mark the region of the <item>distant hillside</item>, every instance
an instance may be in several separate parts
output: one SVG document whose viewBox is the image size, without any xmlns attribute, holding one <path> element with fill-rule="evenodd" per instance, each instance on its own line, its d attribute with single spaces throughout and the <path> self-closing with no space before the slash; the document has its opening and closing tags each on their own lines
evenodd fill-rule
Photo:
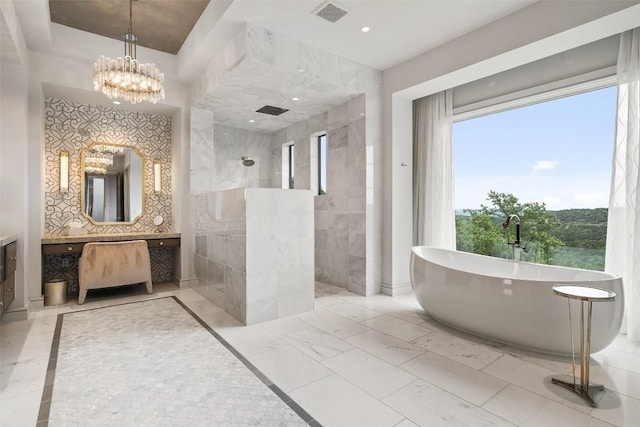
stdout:
<svg viewBox="0 0 640 427">
<path fill-rule="evenodd" d="M 595 208 L 593 209 L 570 209 L 554 211 L 549 211 L 554 213 L 561 225 L 550 233 L 560 240 L 568 247 L 578 247 L 594 249 L 606 249 L 607 208 Z"/>
</svg>

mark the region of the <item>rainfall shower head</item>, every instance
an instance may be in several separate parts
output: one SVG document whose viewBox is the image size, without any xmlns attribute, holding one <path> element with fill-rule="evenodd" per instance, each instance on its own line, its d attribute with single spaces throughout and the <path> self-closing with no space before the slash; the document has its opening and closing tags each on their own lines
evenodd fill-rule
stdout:
<svg viewBox="0 0 640 427">
<path fill-rule="evenodd" d="M 247 167 L 253 166 L 255 163 L 255 161 L 249 157 L 242 157 L 242 164 Z"/>
</svg>

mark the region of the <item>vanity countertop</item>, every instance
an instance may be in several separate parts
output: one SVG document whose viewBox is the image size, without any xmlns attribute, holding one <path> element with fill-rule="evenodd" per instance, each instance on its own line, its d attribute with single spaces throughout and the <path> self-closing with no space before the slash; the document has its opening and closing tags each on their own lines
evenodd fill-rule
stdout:
<svg viewBox="0 0 640 427">
<path fill-rule="evenodd" d="M 149 232 L 143 233 L 120 233 L 98 234 L 88 234 L 71 236 L 51 235 L 46 235 L 42 237 L 41 242 L 43 244 L 58 244 L 81 243 L 100 241 L 113 241 L 136 240 L 165 239 L 180 238 L 180 233 L 168 232 L 170 233 L 164 232 L 159 233 Z"/>
<path fill-rule="evenodd" d="M 16 241 L 17 239 L 15 235 L 6 235 L 0 234 L 0 246 L 4 246 Z"/>
</svg>

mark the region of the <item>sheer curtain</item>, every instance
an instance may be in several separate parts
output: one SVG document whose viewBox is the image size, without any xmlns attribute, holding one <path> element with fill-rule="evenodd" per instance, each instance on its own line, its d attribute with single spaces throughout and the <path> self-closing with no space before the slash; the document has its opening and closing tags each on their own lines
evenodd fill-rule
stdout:
<svg viewBox="0 0 640 427">
<path fill-rule="evenodd" d="M 414 101 L 413 106 L 413 198 L 414 244 L 440 247 L 455 250 L 455 224 L 452 143 L 452 91 L 448 90 Z"/>
<path fill-rule="evenodd" d="M 626 303 L 626 331 L 629 339 L 640 342 L 640 175 L 639 171 L 640 153 L 640 27 L 621 34 L 619 55 L 617 64 L 618 82 L 616 136 L 612 169 L 612 179 L 610 199 L 607 236 L 605 270 L 610 273 L 622 276 Z"/>
</svg>

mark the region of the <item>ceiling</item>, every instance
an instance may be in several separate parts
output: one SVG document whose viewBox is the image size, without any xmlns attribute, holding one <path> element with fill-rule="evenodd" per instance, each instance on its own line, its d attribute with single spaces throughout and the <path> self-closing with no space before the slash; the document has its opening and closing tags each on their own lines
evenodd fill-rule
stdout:
<svg viewBox="0 0 640 427">
<path fill-rule="evenodd" d="M 132 29 L 138 40 L 138 45 L 173 54 L 177 54 L 185 40 L 208 4 L 210 0 L 133 0 L 132 5 Z M 115 39 L 122 40 L 129 27 L 129 0 L 49 0 L 51 22 Z"/>
<path fill-rule="evenodd" d="M 168 85 L 173 81 L 189 85 L 200 78 L 215 56 L 222 51 L 247 22 L 292 38 L 378 70 L 385 70 L 532 4 L 535 0 L 342 0 L 333 3 L 349 13 L 333 24 L 312 13 L 323 4 L 322 0 L 137 0 L 133 4 L 133 32 L 138 38 L 138 44 L 154 50 L 138 51 L 138 60 L 156 63 L 165 74 Z M 29 49 L 83 61 L 91 65 L 100 54 L 120 52 L 123 46 L 116 43 L 128 29 L 128 0 L 19 0 L 14 2 Z M 217 119 L 229 125 L 257 129 L 270 132 L 316 115 L 344 102 L 354 95 L 344 88 L 321 88 L 312 91 L 279 73 L 253 68 L 247 65 L 228 76 L 205 101 Z M 80 102 L 110 104 L 109 100 L 98 93 L 49 85 L 44 88 L 47 96 L 66 97 Z M 288 112 L 278 117 L 260 115 L 251 125 L 248 120 L 255 118 L 255 110 L 264 105 L 272 105 L 288 108 Z M 122 103 L 118 108 L 165 113 L 168 106 Z M 110 39 L 100 39 L 85 32 L 98 34 Z M 364 25 L 372 29 L 366 33 L 360 31 Z"/>
</svg>

